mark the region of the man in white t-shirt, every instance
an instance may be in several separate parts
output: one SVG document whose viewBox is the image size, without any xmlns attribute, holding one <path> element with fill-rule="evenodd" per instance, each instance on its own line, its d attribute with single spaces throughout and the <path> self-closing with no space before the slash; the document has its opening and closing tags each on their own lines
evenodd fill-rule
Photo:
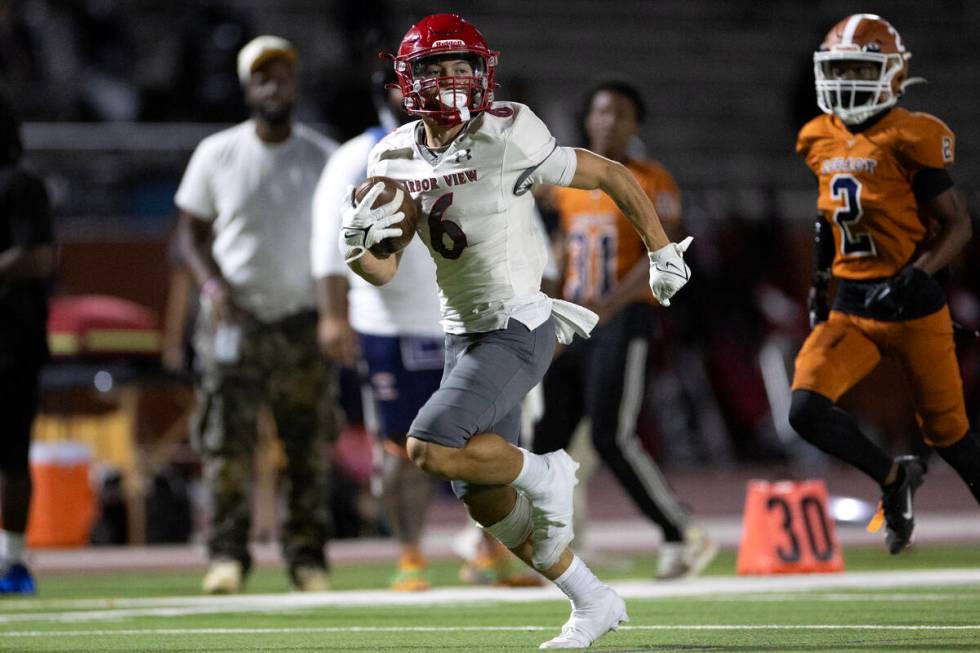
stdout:
<svg viewBox="0 0 980 653">
<path fill-rule="evenodd" d="M 590 332 L 598 316 L 573 304 L 550 299 L 540 290 L 546 245 L 534 226 L 531 188 L 535 182 L 602 190 L 613 198 L 649 250 L 651 291 L 663 306 L 688 281 L 691 272 L 681 257 L 690 240 L 670 244 L 651 202 L 626 167 L 585 150 L 559 147 L 546 127 L 526 105 L 493 101 L 493 76 L 498 57 L 475 27 L 455 15 L 439 14 L 425 18 L 409 30 L 393 60 L 408 112 L 422 118 L 391 133 L 372 150 L 367 173 L 401 179 L 422 209 L 418 232 L 436 264 L 447 350 L 443 382 L 412 424 L 407 442 L 408 455 L 425 471 L 450 480 L 472 516 L 519 557 L 554 582 L 571 599 L 572 615 L 558 636 L 542 644 L 542 648 L 584 648 L 628 618 L 622 598 L 602 582 L 567 548 L 572 538 L 572 497 L 577 465 L 563 450 L 539 456 L 515 446 L 520 428 L 520 401 L 543 377 L 555 349 L 555 333 L 563 343 Z M 340 243 L 347 265 L 369 282 L 380 286 L 394 279 L 401 256 L 375 257 L 368 248 L 384 239 L 399 235 L 401 192 L 389 203 L 377 209 L 370 208 L 384 186 L 378 183 L 357 206 L 345 205 Z"/>
<path fill-rule="evenodd" d="M 201 374 L 197 410 L 192 427 L 194 444 L 203 457 L 205 479 L 213 499 L 208 546 L 211 564 L 202 586 L 206 593 L 239 592 L 251 565 L 247 542 L 250 525 L 250 489 L 259 405 L 268 404 L 287 458 L 287 516 L 282 529 L 282 550 L 293 586 L 301 590 L 324 590 L 328 583 L 325 547 L 328 535 L 326 445 L 332 399 L 331 384 L 316 347 L 315 292 L 310 263 L 311 216 L 310 199 L 334 143 L 291 118 L 297 92 L 295 69 L 298 53 L 288 41 L 275 36 L 259 36 L 238 53 L 238 71 L 252 119 L 202 140 L 191 158 L 175 198 L 179 213 L 178 232 L 181 254 L 201 289 L 201 307 L 194 342 Z"/>
</svg>

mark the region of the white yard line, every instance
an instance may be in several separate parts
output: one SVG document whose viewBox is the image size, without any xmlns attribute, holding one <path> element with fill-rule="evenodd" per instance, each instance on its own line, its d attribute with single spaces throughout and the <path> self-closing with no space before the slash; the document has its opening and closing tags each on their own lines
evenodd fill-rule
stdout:
<svg viewBox="0 0 980 653">
<path fill-rule="evenodd" d="M 384 590 L 221 596 L 172 597 L 68 601 L 25 599 L 0 603 L 0 625 L 29 622 L 81 622 L 115 620 L 138 617 L 176 617 L 199 614 L 270 612 L 325 608 L 513 603 L 566 599 L 557 589 L 552 586 L 540 588 L 509 588 L 475 587 L 441 588 L 425 592 L 406 593 Z M 680 597 L 727 597 L 750 595 L 768 596 L 774 593 L 793 593 L 828 590 L 855 589 L 867 596 L 867 590 L 914 587 L 980 585 L 980 569 L 933 570 L 743 577 L 701 577 L 679 582 L 625 581 L 610 583 L 625 599 L 650 599 Z M 13 610 L 48 610 L 44 612 L 13 612 Z"/>
<path fill-rule="evenodd" d="M 461 626 L 457 627 L 393 626 L 377 626 L 270 628 L 199 628 L 177 629 L 80 630 L 64 631 L 15 631 L 3 633 L 0 638 L 9 637 L 144 636 L 150 635 L 169 636 L 295 634 L 366 633 L 444 633 L 467 632 L 518 632 L 555 631 L 558 627 L 552 626 Z M 697 631 L 715 631 L 806 630 L 832 630 L 849 631 L 853 630 L 898 631 L 980 631 L 980 625 L 892 625 L 870 624 L 663 624 L 651 625 L 619 626 L 620 631 L 665 631 L 674 630 Z"/>
</svg>

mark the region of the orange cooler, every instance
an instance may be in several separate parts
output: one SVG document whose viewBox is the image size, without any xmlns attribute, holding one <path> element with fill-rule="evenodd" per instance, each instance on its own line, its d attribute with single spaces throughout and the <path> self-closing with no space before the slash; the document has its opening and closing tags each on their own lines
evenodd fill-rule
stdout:
<svg viewBox="0 0 980 653">
<path fill-rule="evenodd" d="M 95 502 L 89 479 L 90 449 L 85 444 L 76 442 L 34 442 L 31 447 L 30 460 L 33 483 L 33 493 L 27 528 L 27 543 L 29 547 L 75 547 L 88 545 L 90 536 L 90 530 L 95 517 Z"/>
</svg>

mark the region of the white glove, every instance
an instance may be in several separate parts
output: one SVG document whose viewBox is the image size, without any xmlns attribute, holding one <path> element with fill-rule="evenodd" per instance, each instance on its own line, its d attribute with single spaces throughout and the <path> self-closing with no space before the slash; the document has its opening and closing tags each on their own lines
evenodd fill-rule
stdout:
<svg viewBox="0 0 980 653">
<path fill-rule="evenodd" d="M 391 201 L 375 209 L 370 208 L 378 196 L 386 187 L 383 183 L 379 182 L 374 185 L 357 205 L 353 205 L 353 187 L 349 188 L 345 196 L 340 235 L 340 248 L 346 264 L 359 258 L 371 247 L 388 238 L 402 236 L 402 229 L 390 226 L 401 221 L 405 215 L 399 210 L 403 199 L 403 192 L 400 188 Z"/>
<path fill-rule="evenodd" d="M 650 286 L 653 294 L 660 304 L 666 307 L 671 305 L 669 299 L 688 282 L 691 276 L 691 270 L 683 259 L 683 255 L 694 238 L 689 236 L 679 243 L 671 243 L 660 249 L 648 253 L 650 261 Z"/>
</svg>

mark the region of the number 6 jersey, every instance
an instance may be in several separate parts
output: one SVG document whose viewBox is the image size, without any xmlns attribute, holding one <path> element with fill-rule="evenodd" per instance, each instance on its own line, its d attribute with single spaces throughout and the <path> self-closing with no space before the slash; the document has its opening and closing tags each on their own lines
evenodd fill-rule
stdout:
<svg viewBox="0 0 980 653">
<path fill-rule="evenodd" d="M 517 319 L 532 330 L 549 317 L 552 303 L 539 289 L 547 257 L 545 241 L 534 223 L 534 199 L 529 191 L 535 182 L 567 186 L 574 175 L 576 161 L 574 149 L 559 147 L 543 122 L 525 105 L 498 101 L 492 108 L 474 118 L 445 150 L 431 151 L 424 146 L 424 128 L 420 120 L 403 126 L 380 141 L 369 156 L 368 175 L 388 176 L 404 183 L 422 211 L 417 231 L 436 263 L 443 327 L 447 333 L 483 332 L 504 328 L 510 318 Z"/>
<path fill-rule="evenodd" d="M 822 115 L 810 121 L 800 130 L 796 149 L 819 180 L 818 209 L 833 226 L 836 250 L 833 266 L 833 276 L 855 280 L 880 278 L 893 275 L 906 266 L 928 234 L 928 217 L 921 212 L 913 191 L 913 176 L 925 168 L 940 169 L 953 164 L 955 139 L 950 129 L 940 120 L 928 114 L 893 108 L 876 123 L 857 133 L 851 133 L 836 116 Z"/>
</svg>

